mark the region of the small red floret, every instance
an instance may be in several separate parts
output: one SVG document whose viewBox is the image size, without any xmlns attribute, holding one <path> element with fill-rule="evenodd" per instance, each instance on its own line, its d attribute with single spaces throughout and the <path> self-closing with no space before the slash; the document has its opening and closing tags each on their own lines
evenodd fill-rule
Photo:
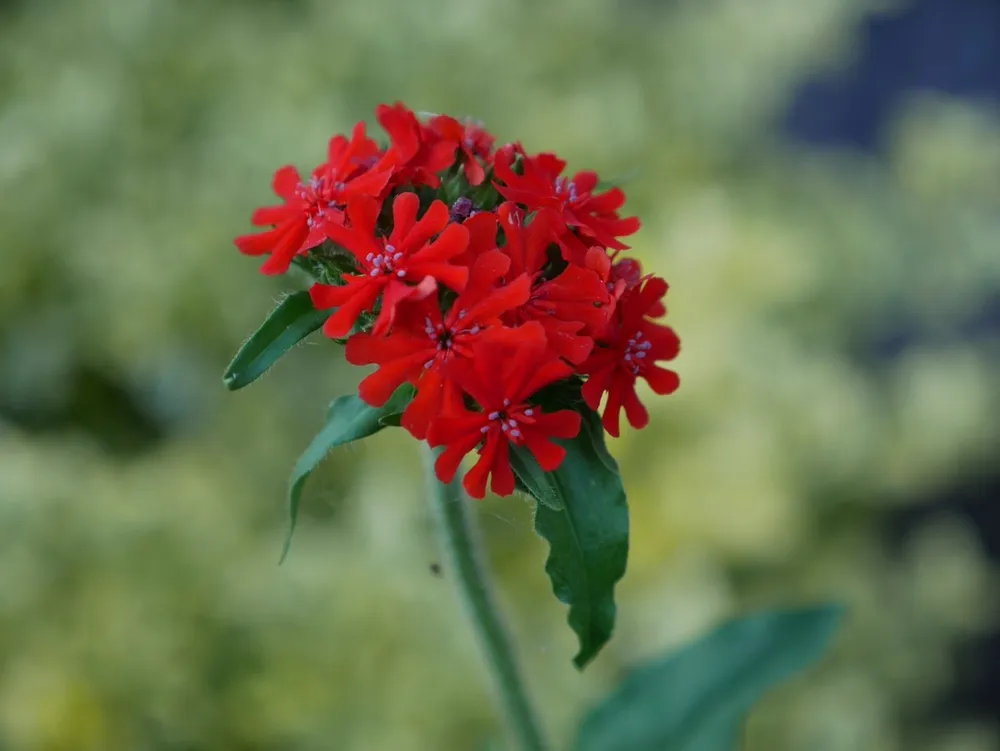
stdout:
<svg viewBox="0 0 1000 751">
<path fill-rule="evenodd" d="M 435 465 L 437 476 L 444 483 L 452 480 L 463 457 L 475 450 L 480 457 L 462 481 L 466 491 L 474 498 L 484 498 L 488 476 L 494 493 L 507 496 L 515 490 L 515 481 L 509 455 L 511 445 L 524 446 L 534 457 L 543 471 L 554 471 L 565 457 L 565 450 L 551 439 L 572 439 L 579 432 L 581 421 L 579 413 L 567 409 L 546 413 L 529 399 L 543 387 L 563 379 L 572 374 L 572 367 L 557 358 L 545 356 L 545 336 L 539 323 L 522 326 L 520 342 L 484 342 L 476 350 L 473 357 L 454 366 L 452 375 L 458 384 L 480 407 L 479 412 L 463 408 L 455 414 L 438 418 L 431 423 L 428 435 L 430 446 L 445 446 Z"/>
</svg>

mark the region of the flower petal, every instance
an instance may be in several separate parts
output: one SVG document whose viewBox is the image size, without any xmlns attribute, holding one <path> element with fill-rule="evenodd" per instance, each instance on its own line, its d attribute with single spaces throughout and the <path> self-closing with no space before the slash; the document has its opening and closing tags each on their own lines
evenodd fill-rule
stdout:
<svg viewBox="0 0 1000 751">
<path fill-rule="evenodd" d="M 272 188 L 275 194 L 288 201 L 292 200 L 295 196 L 296 189 L 301 185 L 301 177 L 299 171 L 293 166 L 287 165 L 278 169 L 274 174 L 272 181 Z"/>
<path fill-rule="evenodd" d="M 431 357 L 435 351 L 433 343 L 427 336 L 400 331 L 389 337 L 378 337 L 367 334 L 360 333 L 348 338 L 345 349 L 345 357 L 350 364 L 357 365 L 381 364 L 420 353 L 424 353 Z"/>
<path fill-rule="evenodd" d="M 501 496 L 510 496 L 516 488 L 514 475 L 509 458 L 509 443 L 505 440 L 499 440 L 493 459 L 491 469 L 491 488 L 494 494 Z"/>
<path fill-rule="evenodd" d="M 362 380 L 359 386 L 359 395 L 361 399 L 371 406 L 380 407 L 384 405 L 398 388 L 405 382 L 412 380 L 422 372 L 423 358 L 418 355 L 416 359 L 411 355 L 410 357 L 392 361 L 381 366 L 375 371 Z"/>
<path fill-rule="evenodd" d="M 533 454 L 541 469 L 546 472 L 552 472 L 561 464 L 566 454 L 566 450 L 554 443 L 542 432 L 525 428 L 523 430 L 525 444 L 529 450 Z"/>
<path fill-rule="evenodd" d="M 452 481 L 464 457 L 476 447 L 480 440 L 480 436 L 470 436 L 461 442 L 449 444 L 438 457 L 435 463 L 435 471 L 438 478 L 441 482 L 447 483 Z"/>
<path fill-rule="evenodd" d="M 410 219 L 410 210 L 415 215 L 414 207 L 419 207 L 419 199 L 415 193 L 404 193 L 397 196 L 393 211 L 402 199 L 404 201 L 402 218 L 408 223 L 399 223 L 399 219 L 394 219 L 395 222 L 392 237 L 394 243 L 398 249 L 406 253 L 416 255 L 432 237 L 442 231 L 448 224 L 451 212 L 443 201 L 435 200 L 415 225 Z M 467 231 L 463 229 L 461 234 L 467 238 Z M 458 253 L 465 249 L 464 244 Z M 462 225 L 450 225 L 457 228 Z"/>
<path fill-rule="evenodd" d="M 565 409 L 557 412 L 536 414 L 534 427 L 549 437 L 565 439 L 571 439 L 578 435 L 581 425 L 581 418 L 579 413 L 573 410 Z"/>
<path fill-rule="evenodd" d="M 527 274 L 523 274 L 509 284 L 494 290 L 478 301 L 469 311 L 465 318 L 471 321 L 483 322 L 495 319 L 501 314 L 526 303 L 530 294 L 531 281 Z"/>
<path fill-rule="evenodd" d="M 634 389 L 625 393 L 624 406 L 627 418 L 632 427 L 638 429 L 644 428 L 649 422 L 649 415 L 647 410 L 638 397 Z"/>
<path fill-rule="evenodd" d="M 487 437 L 486 442 L 480 451 L 480 456 L 477 462 L 466 474 L 463 481 L 463 486 L 471 497 L 482 500 L 485 496 L 487 478 L 493 467 L 494 460 L 501 442 L 507 442 L 496 435 L 498 431 L 491 431 Z"/>
<path fill-rule="evenodd" d="M 447 226 L 441 234 L 432 242 L 422 246 L 412 254 L 411 259 L 413 263 L 419 262 L 423 263 L 447 261 L 463 253 L 467 249 L 469 238 L 469 231 L 462 225 L 453 223 Z M 419 225 L 411 235 L 417 236 Z M 434 202 L 439 206 L 444 207 L 443 202 Z M 425 237 L 421 244 L 425 241 Z"/>
<path fill-rule="evenodd" d="M 404 247 L 407 243 L 407 236 L 414 227 L 420 203 L 419 198 L 415 193 L 408 192 L 397 195 L 392 206 L 393 218 L 392 242 L 396 245 L 397 250 L 405 252 Z M 422 240 L 417 243 L 422 245 Z"/>
<path fill-rule="evenodd" d="M 641 374 L 647 381 L 654 392 L 659 395 L 667 395 L 676 391 L 680 384 L 680 379 L 676 372 L 653 365 L 644 369 Z"/>
</svg>

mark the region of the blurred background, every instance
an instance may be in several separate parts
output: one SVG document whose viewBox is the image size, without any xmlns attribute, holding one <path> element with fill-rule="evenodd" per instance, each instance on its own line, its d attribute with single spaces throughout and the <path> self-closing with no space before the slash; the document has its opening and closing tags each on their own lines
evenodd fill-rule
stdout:
<svg viewBox="0 0 1000 751">
<path fill-rule="evenodd" d="M 328 2 L 321 0 L 0 0 L 0 748 L 21 751 L 488 749 L 501 737 L 478 652 L 430 536 L 415 444 L 395 430 L 334 454 L 310 482 L 290 560 L 277 567 L 285 520 L 284 495 L 289 468 L 321 424 L 326 404 L 362 378 L 321 336 L 298 348 L 254 387 L 232 395 L 220 383 L 227 360 L 294 280 L 266 278 L 231 245 L 256 206 L 270 202 L 270 174 L 285 162 L 309 169 L 323 158 L 326 140 L 396 98 L 417 109 L 480 117 L 499 136 L 616 178 L 637 168 L 627 208 L 644 219 L 633 252 L 671 283 L 669 319 L 683 338 L 680 392 L 651 402 L 653 425 L 614 442 L 632 504 L 632 552 L 615 639 L 582 677 L 571 667 L 574 640 L 542 569 L 545 553 L 522 499 L 488 500 L 477 507 L 531 684 L 553 737 L 565 744 L 582 712 L 631 666 L 751 607 L 841 598 L 852 611 L 830 659 L 769 697 L 753 715 L 746 736 L 751 751 L 995 751 L 1000 748 L 1000 210 L 1000 3 L 993 0 L 577 0 L 573 4 L 475 0 Z"/>
</svg>

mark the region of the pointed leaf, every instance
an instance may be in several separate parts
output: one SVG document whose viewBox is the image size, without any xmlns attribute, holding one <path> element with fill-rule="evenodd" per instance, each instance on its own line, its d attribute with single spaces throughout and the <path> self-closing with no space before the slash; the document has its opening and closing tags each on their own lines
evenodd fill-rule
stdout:
<svg viewBox="0 0 1000 751">
<path fill-rule="evenodd" d="M 268 316 L 263 323 L 242 346 L 226 370 L 223 377 L 224 385 L 230 390 L 237 390 L 250 384 L 258 378 L 289 350 L 311 333 L 321 327 L 331 312 L 315 310 L 307 291 L 300 291 L 287 296 Z"/>
<path fill-rule="evenodd" d="M 658 660 L 637 668 L 607 699 L 592 710 L 582 723 L 574 749 L 580 751 L 734 751 L 744 717 L 765 692 L 822 657 L 842 617 L 842 609 L 832 605 L 799 610 L 764 612 L 728 622 L 704 637 Z"/>
<path fill-rule="evenodd" d="M 403 412 L 401 411 L 379 417 L 379 422 L 382 427 L 401 427 L 402 423 L 402 418 Z"/>
<path fill-rule="evenodd" d="M 583 431 L 573 440 L 559 442 L 568 452 L 557 471 L 547 474 L 553 489 L 563 507 L 557 511 L 541 499 L 536 507 L 535 531 L 550 543 L 550 552 L 545 567 L 557 599 L 570 606 L 568 623 L 578 636 L 580 648 L 573 661 L 580 670 L 593 658 L 610 638 L 616 618 L 614 586 L 625 573 L 628 551 L 629 520 L 626 496 L 616 466 L 613 472 L 595 449 L 593 438 Z M 588 410 L 583 413 L 584 421 L 600 420 L 596 414 Z"/>
<path fill-rule="evenodd" d="M 327 422 L 295 464 L 290 480 L 289 495 L 289 527 L 283 549 L 281 561 L 287 556 L 295 529 L 302 491 L 309 476 L 333 448 L 373 435 L 385 427 L 383 420 L 388 416 L 400 413 L 414 396 L 414 388 L 408 384 L 403 384 L 381 408 L 371 407 L 355 395 L 344 395 L 334 400 L 327 411 Z"/>
</svg>

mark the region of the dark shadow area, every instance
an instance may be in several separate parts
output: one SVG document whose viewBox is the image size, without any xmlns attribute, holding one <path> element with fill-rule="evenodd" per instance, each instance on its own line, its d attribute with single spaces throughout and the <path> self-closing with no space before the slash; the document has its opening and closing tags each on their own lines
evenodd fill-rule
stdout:
<svg viewBox="0 0 1000 751">
<path fill-rule="evenodd" d="M 113 377 L 94 368 L 80 366 L 71 379 L 71 393 L 56 406 L 47 407 L 42 404 L 17 402 L 0 392 L 0 417 L 29 432 L 50 433 L 65 431 L 84 431 L 109 453 L 125 457 L 135 456 L 152 449 L 165 438 L 165 431 L 156 418 L 146 410 L 133 392 Z"/>
</svg>

